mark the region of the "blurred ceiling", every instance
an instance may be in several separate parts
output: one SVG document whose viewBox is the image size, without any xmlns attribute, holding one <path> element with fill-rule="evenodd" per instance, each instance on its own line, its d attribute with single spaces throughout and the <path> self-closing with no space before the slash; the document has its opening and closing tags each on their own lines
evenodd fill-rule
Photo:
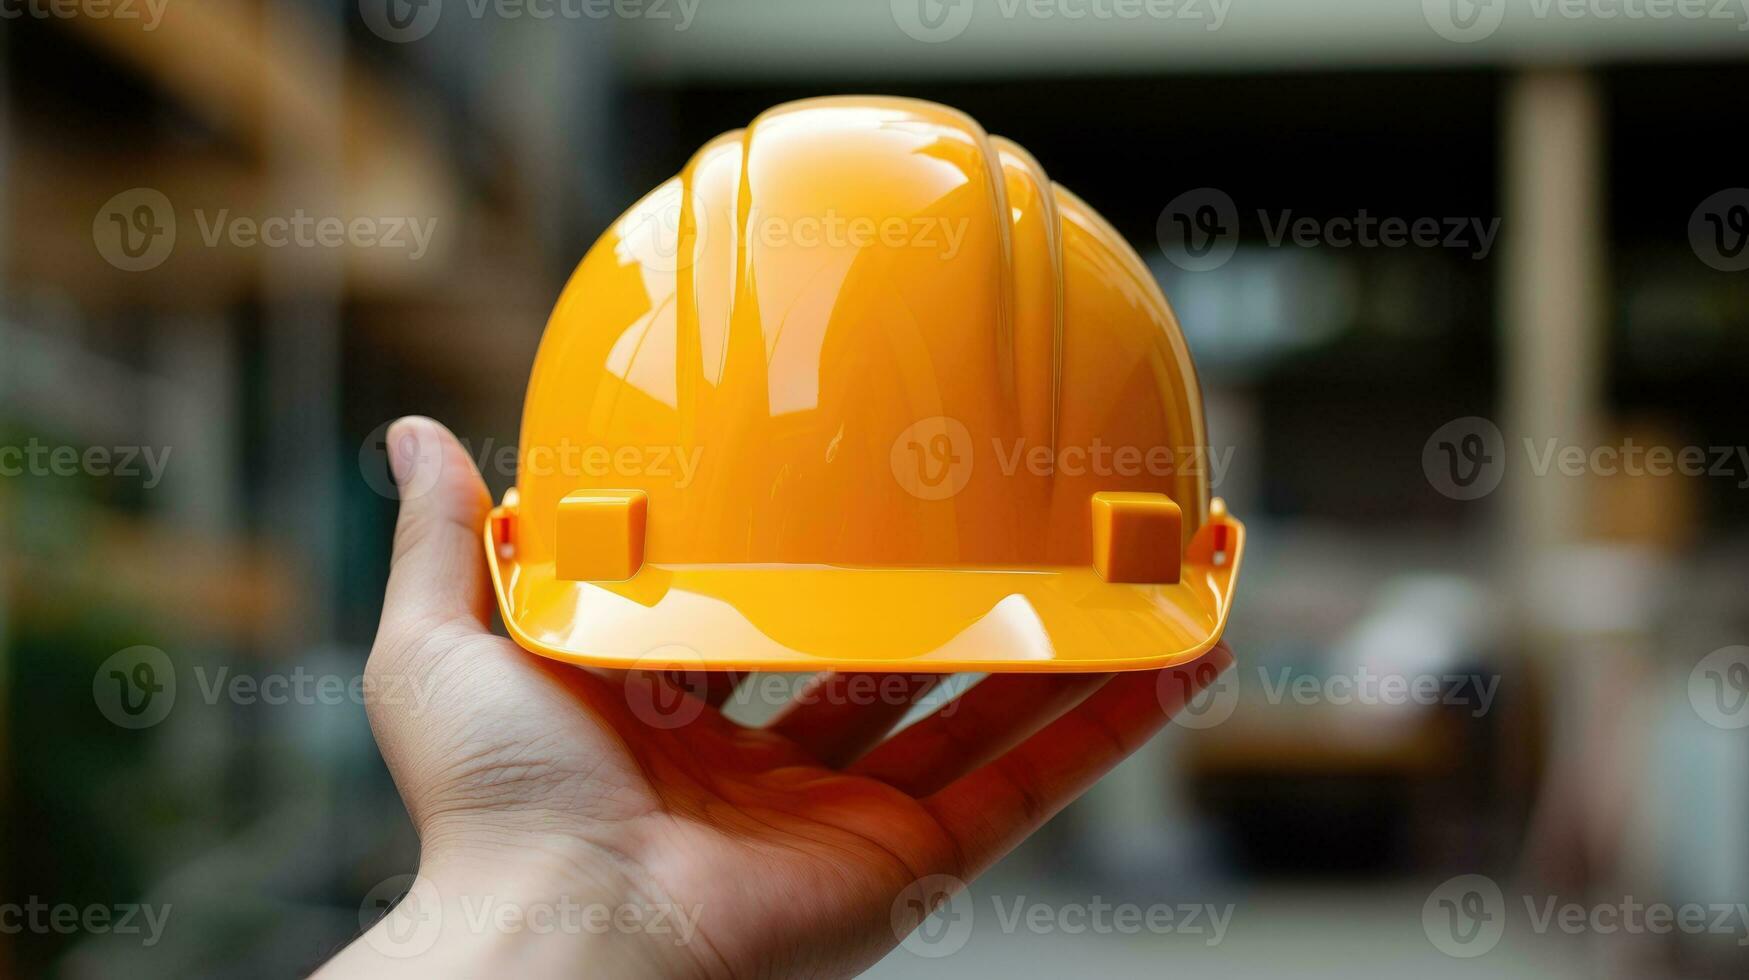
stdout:
<svg viewBox="0 0 1749 980">
<path fill-rule="evenodd" d="M 621 21 L 627 70 L 636 76 L 667 78 L 710 75 L 840 76 L 875 73 L 934 77 L 1013 73 L 1021 65 L 1029 73 L 1239 71 L 1321 67 L 1509 65 L 1519 63 L 1717 57 L 1749 52 L 1749 4 L 1736 0 L 1353 0 L 1315 4 L 1300 0 L 892 0 L 833 5 L 807 0 L 720 4 L 688 0 L 625 0 L 644 12 Z"/>
</svg>

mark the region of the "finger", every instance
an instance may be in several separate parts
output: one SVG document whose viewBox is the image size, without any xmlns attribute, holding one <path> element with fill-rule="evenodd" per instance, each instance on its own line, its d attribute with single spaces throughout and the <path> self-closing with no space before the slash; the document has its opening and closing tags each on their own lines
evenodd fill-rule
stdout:
<svg viewBox="0 0 1749 980">
<path fill-rule="evenodd" d="M 482 532 L 491 497 L 472 460 L 454 436 L 439 423 L 424 417 L 408 417 L 396 421 L 386 433 L 389 462 L 401 499 L 380 633 L 396 637 L 411 631 L 458 624 L 484 632 L 490 617 L 491 593 L 483 555 Z"/>
<path fill-rule="evenodd" d="M 955 841 L 965 867 L 957 869 L 963 878 L 977 873 L 1001 857 L 1157 732 L 1186 701 L 1232 663 L 1232 654 L 1219 645 L 1197 661 L 1161 671 L 1142 671 L 1117 675 L 1086 700 L 1008 752 L 923 800 Z"/>
<path fill-rule="evenodd" d="M 785 736 L 827 766 L 838 767 L 853 761 L 882 739 L 911 708 L 915 700 L 933 688 L 946 675 L 854 672 L 832 671 L 815 676 L 779 718 L 770 725 L 770 729 Z"/>
<path fill-rule="evenodd" d="M 925 797 L 1005 752 L 1076 705 L 1113 678 L 1110 674 L 1001 674 L 989 676 L 933 714 L 877 746 L 848 771 L 880 780 L 913 796 Z"/>
</svg>

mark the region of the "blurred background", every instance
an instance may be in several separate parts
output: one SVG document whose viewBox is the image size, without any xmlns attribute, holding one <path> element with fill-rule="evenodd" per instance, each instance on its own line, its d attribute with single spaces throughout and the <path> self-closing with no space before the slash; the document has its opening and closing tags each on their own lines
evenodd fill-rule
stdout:
<svg viewBox="0 0 1749 980">
<path fill-rule="evenodd" d="M 358 678 L 376 625 L 395 509 L 383 460 L 383 427 L 409 411 L 445 419 L 482 462 L 495 495 L 512 483 L 521 393 L 548 310 L 570 270 L 604 226 L 709 139 L 792 97 L 873 91 L 945 101 L 1020 144 L 1123 231 L 1156 273 L 1182 320 L 1206 389 L 1215 488 L 1252 529 L 1244 583 L 1228 635 L 1240 665 L 1172 727 L 972 889 L 973 911 L 882 961 L 875 976 L 1169 975 L 1743 977 L 1749 961 L 1749 533 L 1749 179 L 1738 144 L 1749 121 L 1749 7 L 1736 0 L 891 0 L 3 0 L 0 4 L 0 542 L 0 972 L 20 976 L 291 976 L 308 972 L 357 933 L 383 883 L 413 868 L 417 847 L 357 700 L 333 690 Z M 1120 927 L 1100 907 L 1177 910 L 1171 926 Z M 119 921 L 132 905 L 167 911 L 159 931 Z M 333 240 L 307 222 L 346 221 Z M 1005 912 L 1049 909 L 1031 926 Z"/>
</svg>

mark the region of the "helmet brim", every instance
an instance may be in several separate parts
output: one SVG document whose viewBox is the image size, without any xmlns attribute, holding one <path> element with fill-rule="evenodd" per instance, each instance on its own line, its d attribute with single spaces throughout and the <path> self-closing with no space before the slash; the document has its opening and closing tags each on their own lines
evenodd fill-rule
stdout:
<svg viewBox="0 0 1749 980">
<path fill-rule="evenodd" d="M 495 530 L 515 525 L 515 506 L 495 508 L 486 525 L 484 545 L 500 612 L 513 639 L 532 652 L 574 664 L 615 669 L 918 672 L 1100 672 L 1164 668 L 1190 662 L 1214 646 L 1224 632 L 1244 550 L 1244 526 L 1223 512 L 1210 517 L 1189 546 L 1178 584 L 1107 583 L 1092 567 L 904 568 L 800 564 L 645 564 L 632 578 L 617 583 L 558 580 L 551 562 L 521 563 Z"/>
</svg>

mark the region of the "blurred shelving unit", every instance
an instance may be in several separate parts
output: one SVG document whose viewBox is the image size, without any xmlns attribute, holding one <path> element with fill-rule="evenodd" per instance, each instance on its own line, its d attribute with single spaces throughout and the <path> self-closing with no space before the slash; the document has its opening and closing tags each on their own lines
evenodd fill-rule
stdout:
<svg viewBox="0 0 1749 980">
<path fill-rule="evenodd" d="M 32 526 L 8 526 L 0 570 L 0 678 L 26 677 L 32 698 L 6 698 L 5 759 L 18 733 L 38 759 L 9 817 L 10 840 L 33 836 L 54 845 L 11 855 L 0 878 L 22 887 L 55 873 L 62 891 L 92 891 L 98 882 L 45 867 L 39 858 L 84 849 L 115 865 L 102 887 L 174 903 L 192 918 L 236 917 L 222 929 L 177 931 L 160 960 L 184 975 L 212 969 L 227 930 L 262 959 L 253 973 L 313 966 L 352 926 L 328 904 L 404 867 L 411 844 L 357 711 L 255 713 L 204 696 L 198 684 L 218 671 L 359 673 L 380 591 L 380 569 L 359 560 L 354 535 L 386 541 L 393 508 L 360 472 L 371 428 L 411 409 L 443 416 L 463 434 L 514 443 L 515 401 L 551 300 L 571 263 L 566 210 L 517 182 L 503 128 L 478 118 L 430 67 L 391 58 L 347 35 L 353 20 L 318 3 L 218 1 L 168 4 L 154 32 L 116 18 L 9 19 L 1 26 L 0 153 L 0 445 L 37 438 L 58 445 L 156 447 L 168 454 L 161 485 L 48 477 L 0 482 L 0 514 L 29 501 Z M 179 670 L 181 703 L 146 753 L 92 709 L 91 674 L 110 653 L 141 642 L 165 649 Z M 347 243 L 333 249 L 245 247 L 213 230 L 215 221 L 300 214 L 421 220 L 435 231 L 423 256 Z M 111 197 L 139 186 L 160 191 L 174 209 L 177 243 L 161 266 L 137 273 L 112 266 L 98 249 L 93 224 Z M 59 936 L 18 947 L 18 967 L 30 974 L 62 954 L 85 969 L 125 963 L 126 951 L 95 937 L 68 952 Z M 69 744 L 112 745 L 108 756 L 53 758 L 56 732 Z M 119 811 L 74 788 L 95 784 L 130 797 Z M 225 895 L 259 895 L 244 913 L 227 911 Z M 366 822 L 351 819 L 342 800 L 361 793 Z M 391 376 L 347 369 L 357 363 L 397 366 Z"/>
</svg>

